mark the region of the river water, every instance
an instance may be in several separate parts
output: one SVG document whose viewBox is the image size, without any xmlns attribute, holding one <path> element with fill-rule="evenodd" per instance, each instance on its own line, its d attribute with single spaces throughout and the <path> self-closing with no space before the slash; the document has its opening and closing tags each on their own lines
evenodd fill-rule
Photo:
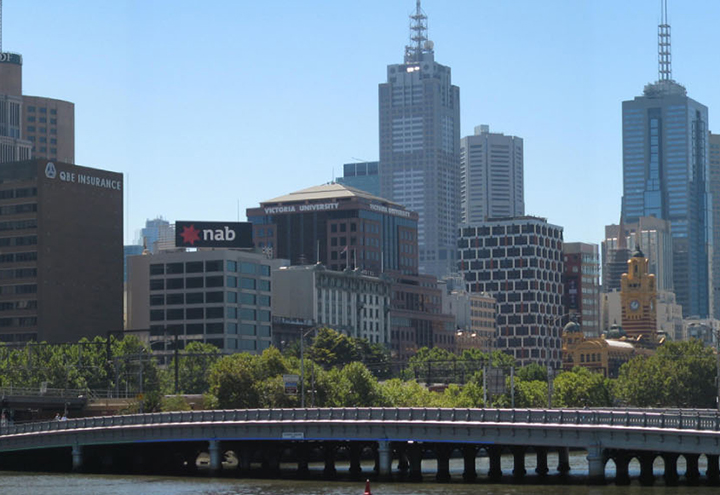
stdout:
<svg viewBox="0 0 720 495">
<path fill-rule="evenodd" d="M 319 481 L 322 465 L 311 466 L 311 473 L 317 475 L 317 481 L 238 479 L 234 478 L 136 476 L 109 476 L 101 475 L 0 472 L 0 494 L 5 495 L 248 495 L 363 495 L 365 482 L 331 481 Z M 537 478 L 529 477 L 526 484 L 513 484 L 510 476 L 512 469 L 512 459 L 505 455 L 502 460 L 503 472 L 507 475 L 500 484 L 490 484 L 482 481 L 487 471 L 487 459 L 478 459 L 477 467 L 480 481 L 472 484 L 462 484 L 462 460 L 454 458 L 451 462 L 452 483 L 447 484 L 434 483 L 435 461 L 422 461 L 425 480 L 421 483 L 398 482 L 392 483 L 373 482 L 371 486 L 373 495 L 554 495 L 560 492 L 564 495 L 651 495 L 655 494 L 700 495 L 718 494 L 718 487 L 665 487 L 662 483 L 662 466 L 655 465 L 656 487 L 641 487 L 636 479 L 628 486 L 586 486 L 582 484 L 587 471 L 584 453 L 572 453 L 570 459 L 572 471 L 567 485 L 552 476 L 548 484 L 534 484 Z M 640 467 L 631 463 L 630 470 L 631 477 L 638 477 Z M 535 469 L 532 460 L 528 455 L 526 467 L 529 474 Z M 614 475 L 611 465 L 607 471 L 609 479 Z M 679 462 L 678 473 L 684 473 L 684 466 Z M 369 471 L 373 466 L 363 464 L 363 469 Z"/>
</svg>

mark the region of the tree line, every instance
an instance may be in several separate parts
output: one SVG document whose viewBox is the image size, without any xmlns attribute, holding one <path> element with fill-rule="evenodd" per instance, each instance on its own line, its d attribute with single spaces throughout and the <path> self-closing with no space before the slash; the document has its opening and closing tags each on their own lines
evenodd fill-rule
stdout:
<svg viewBox="0 0 720 495">
<path fill-rule="evenodd" d="M 556 374 L 549 388 L 547 368 L 536 364 L 517 368 L 512 357 L 497 351 L 488 354 L 473 350 L 457 355 L 438 348 L 423 348 L 401 368 L 394 366 L 385 347 L 321 328 L 304 349 L 304 367 L 301 363 L 299 345 L 295 343 L 282 351 L 272 346 L 258 355 L 243 353 L 224 355 L 214 346 L 198 342 L 188 343 L 167 366 L 160 366 L 148 346 L 134 335 L 109 341 L 100 337 L 68 345 L 30 344 L 23 347 L 0 346 L 0 387 L 104 390 L 137 397 L 137 402 L 127 412 L 181 410 L 190 407 L 183 396 L 189 394 L 201 395 L 206 408 L 263 408 L 300 407 L 301 395 L 286 393 L 283 375 L 303 375 L 306 407 L 503 407 L 547 407 L 550 387 L 553 407 L 608 407 L 615 406 L 715 408 L 717 355 L 699 340 L 665 343 L 653 356 L 639 356 L 622 366 L 617 380 L 579 367 Z M 489 390 L 491 378 L 496 381 L 502 379 L 499 390 Z"/>
</svg>

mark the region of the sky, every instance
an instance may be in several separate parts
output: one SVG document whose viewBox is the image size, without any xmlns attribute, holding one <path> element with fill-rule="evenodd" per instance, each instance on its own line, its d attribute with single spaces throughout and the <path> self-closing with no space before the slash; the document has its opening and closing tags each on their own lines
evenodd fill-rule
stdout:
<svg viewBox="0 0 720 495">
<path fill-rule="evenodd" d="M 147 219 L 226 221 L 246 220 L 245 210 L 266 200 L 341 177 L 343 163 L 378 159 L 378 84 L 385 82 L 387 65 L 401 63 L 409 35 L 409 14 L 415 10 L 414 0 L 277 0 L 272 2 L 249 0 L 3 0 L 2 50 L 23 54 L 23 93 L 75 102 L 76 164 L 125 174 L 125 244 L 132 243 Z M 605 225 L 618 222 L 622 192 L 621 102 L 641 95 L 644 85 L 657 80 L 657 28 L 660 18 L 660 0 L 422 0 L 437 61 L 452 68 L 452 82 L 460 88 L 461 136 L 471 135 L 476 125 L 524 138 L 526 214 L 547 218 L 550 223 L 564 227 L 565 242 L 601 242 Z M 710 129 L 720 133 L 713 114 L 720 113 L 720 0 L 669 0 L 673 79 L 687 87 L 689 96 L 709 107 Z"/>
</svg>

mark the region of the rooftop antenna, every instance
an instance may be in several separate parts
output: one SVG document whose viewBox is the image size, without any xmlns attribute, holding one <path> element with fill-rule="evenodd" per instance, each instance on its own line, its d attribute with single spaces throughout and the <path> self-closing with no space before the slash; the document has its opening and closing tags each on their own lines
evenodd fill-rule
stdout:
<svg viewBox="0 0 720 495">
<path fill-rule="evenodd" d="M 667 0 L 661 0 L 661 20 L 658 29 L 658 59 L 659 81 L 672 81 L 671 55 L 671 29 L 668 22 L 667 7 Z"/>
<path fill-rule="evenodd" d="M 424 49 L 432 50 L 432 43 L 427 36 L 428 27 L 427 22 L 427 17 L 421 7 L 421 0 L 416 0 L 416 12 L 410 16 L 411 21 L 410 26 L 410 44 L 406 46 L 405 55 L 405 63 L 422 62 L 422 54 Z"/>
</svg>

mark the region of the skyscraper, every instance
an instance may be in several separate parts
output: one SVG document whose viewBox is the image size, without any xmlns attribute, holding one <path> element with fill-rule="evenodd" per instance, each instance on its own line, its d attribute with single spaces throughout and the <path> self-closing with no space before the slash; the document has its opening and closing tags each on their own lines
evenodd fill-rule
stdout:
<svg viewBox="0 0 720 495">
<path fill-rule="evenodd" d="M 710 190 L 713 191 L 712 206 L 713 228 L 713 284 L 714 318 L 720 319 L 720 134 L 709 133 L 709 156 L 710 178 Z"/>
<path fill-rule="evenodd" d="M 462 138 L 460 150 L 461 162 L 461 223 L 481 222 L 488 218 L 524 216 L 523 139 L 515 136 L 507 136 L 501 133 L 491 133 L 487 125 L 475 126 L 475 134 Z"/>
<path fill-rule="evenodd" d="M 623 128 L 623 210 L 625 223 L 637 222 L 642 216 L 653 216 L 670 221 L 673 241 L 673 285 L 684 316 L 708 317 L 712 309 L 712 275 L 710 267 L 713 239 L 708 151 L 708 108 L 688 97 L 685 87 L 672 80 L 670 54 L 670 27 L 667 23 L 667 7 L 665 1 L 658 33 L 659 45 L 659 80 L 645 86 L 643 95 L 622 104 Z"/>
<path fill-rule="evenodd" d="M 416 11 L 411 17 L 411 43 L 406 47 L 404 63 L 388 65 L 386 82 L 379 85 L 379 125 L 380 187 L 382 196 L 418 213 L 419 268 L 422 273 L 443 276 L 455 271 L 455 250 L 460 201 L 459 192 L 460 178 L 459 167 L 460 132 L 459 87 L 451 85 L 451 69 L 434 61 L 433 43 L 427 38 L 427 18 L 417 0 Z"/>
</svg>

